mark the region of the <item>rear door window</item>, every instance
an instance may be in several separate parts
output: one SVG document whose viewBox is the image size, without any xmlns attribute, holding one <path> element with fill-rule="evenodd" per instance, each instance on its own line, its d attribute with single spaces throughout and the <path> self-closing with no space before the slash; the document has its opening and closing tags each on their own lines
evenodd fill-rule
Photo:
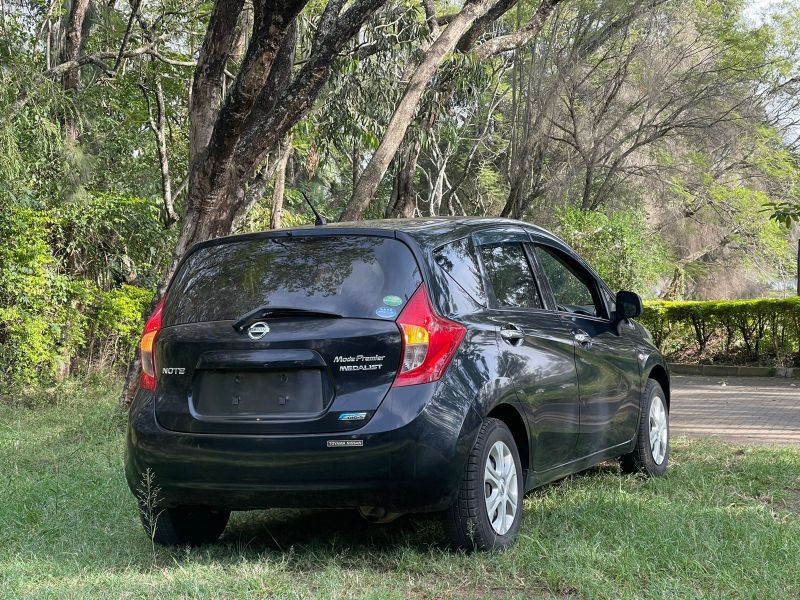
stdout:
<svg viewBox="0 0 800 600">
<path fill-rule="evenodd" d="M 501 308 L 542 308 L 542 301 L 527 258 L 522 243 L 514 242 L 484 244 L 479 247 L 486 274 L 492 289 L 496 305 Z"/>
<path fill-rule="evenodd" d="M 234 320 L 253 310 L 264 306 L 330 312 L 344 317 L 394 319 L 422 281 L 418 266 L 409 248 L 398 240 L 379 237 L 345 235 L 328 237 L 308 236 L 262 238 L 227 242 L 202 248 L 196 251 L 185 261 L 169 289 L 163 317 L 165 326 L 204 321 Z"/>
</svg>

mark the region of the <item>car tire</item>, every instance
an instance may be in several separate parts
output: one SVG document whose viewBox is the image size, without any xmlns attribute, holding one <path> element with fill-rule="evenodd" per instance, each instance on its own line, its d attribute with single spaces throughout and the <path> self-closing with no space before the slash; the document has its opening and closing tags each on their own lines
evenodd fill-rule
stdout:
<svg viewBox="0 0 800 600">
<path fill-rule="evenodd" d="M 620 457 L 621 470 L 625 473 L 640 473 L 650 476 L 659 476 L 664 475 L 667 469 L 670 450 L 669 445 L 669 412 L 664 393 L 658 382 L 650 379 L 645 388 L 641 407 L 639 424 L 633 451 Z"/>
<path fill-rule="evenodd" d="M 230 510 L 193 507 L 156 508 L 151 511 L 140 509 L 140 518 L 147 534 L 152 536 L 153 541 L 163 546 L 182 545 L 200 545 L 216 541 L 225 529 L 230 516 Z M 154 521 L 154 528 L 148 525 Z"/>
<path fill-rule="evenodd" d="M 464 474 L 456 500 L 445 513 L 445 526 L 451 543 L 455 548 L 465 550 L 504 550 L 515 542 L 520 528 L 523 503 L 524 485 L 520 459 L 514 438 L 507 426 L 499 419 L 489 418 L 483 423 L 466 465 Z M 498 506 L 490 515 L 490 505 Z"/>
</svg>

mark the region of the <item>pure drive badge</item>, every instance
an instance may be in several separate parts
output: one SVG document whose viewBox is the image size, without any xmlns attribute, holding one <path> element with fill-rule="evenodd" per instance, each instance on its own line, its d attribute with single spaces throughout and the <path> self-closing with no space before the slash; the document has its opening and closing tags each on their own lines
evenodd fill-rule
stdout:
<svg viewBox="0 0 800 600">
<path fill-rule="evenodd" d="M 358 421 L 366 419 L 367 413 L 365 412 L 345 412 L 339 414 L 338 419 L 340 421 Z"/>
</svg>

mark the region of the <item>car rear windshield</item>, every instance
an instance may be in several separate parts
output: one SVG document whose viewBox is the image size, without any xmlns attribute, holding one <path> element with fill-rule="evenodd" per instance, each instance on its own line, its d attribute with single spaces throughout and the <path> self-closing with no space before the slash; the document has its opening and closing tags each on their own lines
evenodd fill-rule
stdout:
<svg viewBox="0 0 800 600">
<path fill-rule="evenodd" d="M 249 312 L 264 307 L 289 308 L 334 313 L 344 317 L 394 319 L 421 282 L 418 266 L 409 248 L 395 239 L 364 236 L 344 235 L 327 237 L 307 236 L 264 238 L 227 242 L 198 249 L 185 261 L 169 289 L 163 316 L 164 326 L 188 323 L 237 319 Z"/>
</svg>

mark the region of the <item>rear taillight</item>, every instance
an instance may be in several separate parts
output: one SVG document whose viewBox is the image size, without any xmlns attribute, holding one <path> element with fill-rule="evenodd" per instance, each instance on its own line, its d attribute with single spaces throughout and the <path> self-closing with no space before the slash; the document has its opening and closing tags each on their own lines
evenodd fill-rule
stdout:
<svg viewBox="0 0 800 600">
<path fill-rule="evenodd" d="M 393 386 L 404 386 L 432 382 L 441 378 L 459 346 L 466 332 L 466 327 L 439 316 L 433 309 L 424 284 L 421 284 L 396 320 L 402 335 L 402 364 Z"/>
<path fill-rule="evenodd" d="M 156 336 L 162 325 L 162 313 L 165 297 L 162 298 L 157 304 L 153 313 L 146 322 L 140 344 L 140 352 L 142 371 L 140 379 L 140 387 L 154 392 L 156 385 L 156 371 L 154 351 L 154 344 Z"/>
</svg>

